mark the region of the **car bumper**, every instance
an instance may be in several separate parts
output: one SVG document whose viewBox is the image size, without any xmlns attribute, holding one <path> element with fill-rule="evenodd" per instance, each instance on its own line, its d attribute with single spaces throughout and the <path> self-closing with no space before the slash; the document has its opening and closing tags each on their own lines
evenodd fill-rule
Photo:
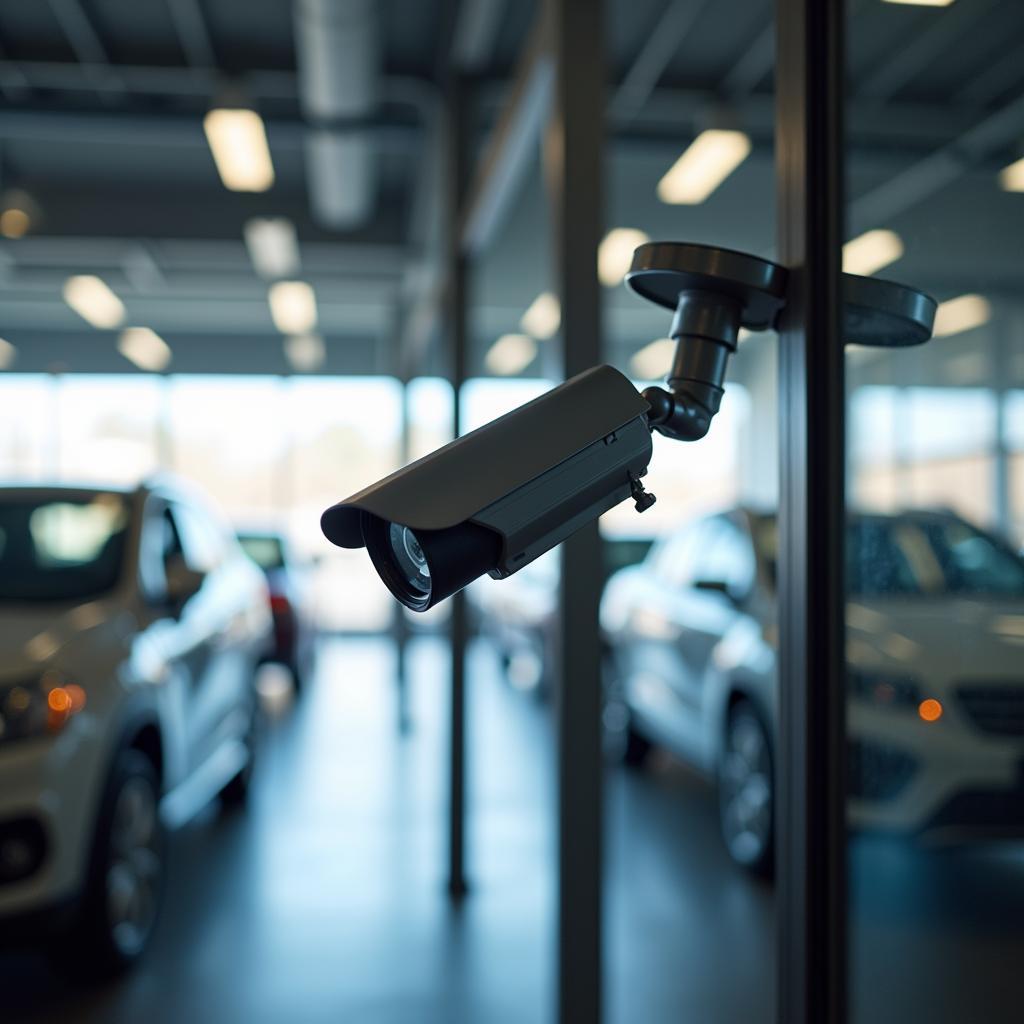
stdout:
<svg viewBox="0 0 1024 1024">
<path fill-rule="evenodd" d="M 870 761 L 882 769 L 876 781 L 851 771 L 849 821 L 854 828 L 920 835 L 933 840 L 966 840 L 987 835 L 1024 835 L 1024 740 L 989 735 L 958 719 L 956 708 L 950 708 L 939 722 L 924 723 L 911 712 L 903 714 L 849 705 L 848 729 L 854 754 L 853 763 L 862 767 Z"/>
<path fill-rule="evenodd" d="M 0 749 L 0 839 L 6 832 L 19 836 L 19 822 L 33 822 L 42 835 L 43 853 L 27 872 L 9 872 L 5 880 L 0 879 L 0 921 L 45 910 L 72 898 L 80 888 L 90 848 L 102 770 L 97 753 L 98 745 L 89 734 L 87 723 L 76 722 L 60 737 L 18 741 Z M 15 848 L 7 848 L 12 857 L 24 856 Z"/>
</svg>

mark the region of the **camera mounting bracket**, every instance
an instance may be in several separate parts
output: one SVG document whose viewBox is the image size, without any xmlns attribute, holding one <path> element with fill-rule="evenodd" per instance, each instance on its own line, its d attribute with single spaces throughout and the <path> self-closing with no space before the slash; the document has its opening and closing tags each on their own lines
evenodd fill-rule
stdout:
<svg viewBox="0 0 1024 1024">
<path fill-rule="evenodd" d="M 762 258 L 732 250 L 687 243 L 655 242 L 638 247 L 625 279 L 628 286 L 643 298 L 675 311 L 669 336 L 677 343 L 666 382 L 669 388 L 649 387 L 642 394 L 651 406 L 648 417 L 651 428 L 675 439 L 692 441 L 704 437 L 719 407 L 729 355 L 736 351 L 739 329 L 762 330 L 774 327 L 786 303 L 789 274 L 785 268 Z M 932 298 L 915 289 L 880 279 L 843 274 L 844 313 L 842 329 L 844 342 L 877 347 L 901 347 L 923 343 L 930 338 L 937 304 Z"/>
<path fill-rule="evenodd" d="M 629 287 L 646 299 L 675 311 L 669 336 L 677 343 L 672 365 L 666 379 L 669 390 L 658 387 L 647 388 L 642 395 L 650 404 L 649 421 L 653 429 L 675 439 L 693 441 L 705 436 L 719 408 L 728 358 L 736 350 L 739 328 L 767 329 L 785 304 L 787 270 L 767 260 L 733 250 L 683 243 L 648 243 L 636 249 L 626 280 Z"/>
</svg>

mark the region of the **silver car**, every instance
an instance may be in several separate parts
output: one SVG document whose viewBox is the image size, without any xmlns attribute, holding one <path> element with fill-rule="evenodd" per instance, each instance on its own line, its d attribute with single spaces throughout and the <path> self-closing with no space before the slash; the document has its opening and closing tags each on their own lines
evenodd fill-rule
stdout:
<svg viewBox="0 0 1024 1024">
<path fill-rule="evenodd" d="M 251 770 L 257 711 L 252 673 L 270 640 L 270 615 L 264 576 L 242 552 L 230 530 L 198 495 L 168 481 L 134 490 L 58 487 L 0 488 L 0 933 L 13 940 L 75 936 L 76 960 L 104 970 L 127 966 L 143 952 L 154 929 L 164 873 L 164 828 L 181 824 L 218 793 L 236 801 L 244 798 Z"/>
<path fill-rule="evenodd" d="M 913 512 L 890 516 L 862 514 L 850 517 L 847 548 L 847 622 L 849 774 L 849 820 L 852 827 L 956 841 L 990 834 L 1024 836 L 1024 561 L 998 539 L 950 513 Z M 608 646 L 611 698 L 605 719 L 621 723 L 625 760 L 640 763 L 655 743 L 668 749 L 717 781 L 722 834 L 734 860 L 761 873 L 771 869 L 774 810 L 773 761 L 777 698 L 774 516 L 738 509 L 694 522 L 655 546 L 644 563 L 614 575 L 604 593 L 600 615 Z"/>
</svg>

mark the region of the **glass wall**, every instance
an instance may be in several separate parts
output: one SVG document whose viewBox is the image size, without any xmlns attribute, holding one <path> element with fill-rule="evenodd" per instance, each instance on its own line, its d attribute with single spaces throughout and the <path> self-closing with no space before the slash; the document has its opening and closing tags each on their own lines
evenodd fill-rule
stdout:
<svg viewBox="0 0 1024 1024">
<path fill-rule="evenodd" d="M 961 0 L 945 5 L 848 3 L 847 225 L 844 269 L 899 281 L 931 294 L 938 302 L 934 339 L 913 349 L 849 349 L 848 354 L 847 710 L 850 883 L 850 1017 L 855 1022 L 1019 1021 L 1024 994 L 1019 971 L 1024 945 L 1024 563 L 1018 554 L 1022 542 L 1024 417 L 1021 395 L 1024 352 L 1024 200 L 1021 170 L 1024 9 L 1020 4 Z"/>
</svg>

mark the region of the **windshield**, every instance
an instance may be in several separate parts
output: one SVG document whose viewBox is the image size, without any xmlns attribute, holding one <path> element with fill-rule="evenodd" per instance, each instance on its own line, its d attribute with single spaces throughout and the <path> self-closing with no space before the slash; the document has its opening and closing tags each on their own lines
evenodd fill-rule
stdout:
<svg viewBox="0 0 1024 1024">
<path fill-rule="evenodd" d="M 112 588 L 119 578 L 124 554 L 128 516 L 125 500 L 119 495 L 111 493 L 38 497 L 8 495 L 0 497 L 0 600 L 47 601 L 77 600 L 94 596 Z"/>
<path fill-rule="evenodd" d="M 867 596 L 891 594 L 979 594 L 1024 596 L 1024 562 L 994 538 L 956 518 L 864 517 L 853 521 L 848 536 L 846 570 L 851 593 Z"/>
<path fill-rule="evenodd" d="M 846 566 L 848 591 L 853 596 L 916 595 L 983 595 L 1024 597 L 1024 560 L 995 538 L 956 517 L 935 515 L 877 516 L 862 515 L 851 518 L 847 535 Z M 755 540 L 763 558 L 773 567 L 776 556 L 776 530 L 774 517 L 763 516 L 755 522 Z"/>
<path fill-rule="evenodd" d="M 260 567 L 266 571 L 284 567 L 285 562 L 282 542 L 279 538 L 265 535 L 243 535 L 238 537 L 241 546 L 247 555 Z"/>
</svg>

